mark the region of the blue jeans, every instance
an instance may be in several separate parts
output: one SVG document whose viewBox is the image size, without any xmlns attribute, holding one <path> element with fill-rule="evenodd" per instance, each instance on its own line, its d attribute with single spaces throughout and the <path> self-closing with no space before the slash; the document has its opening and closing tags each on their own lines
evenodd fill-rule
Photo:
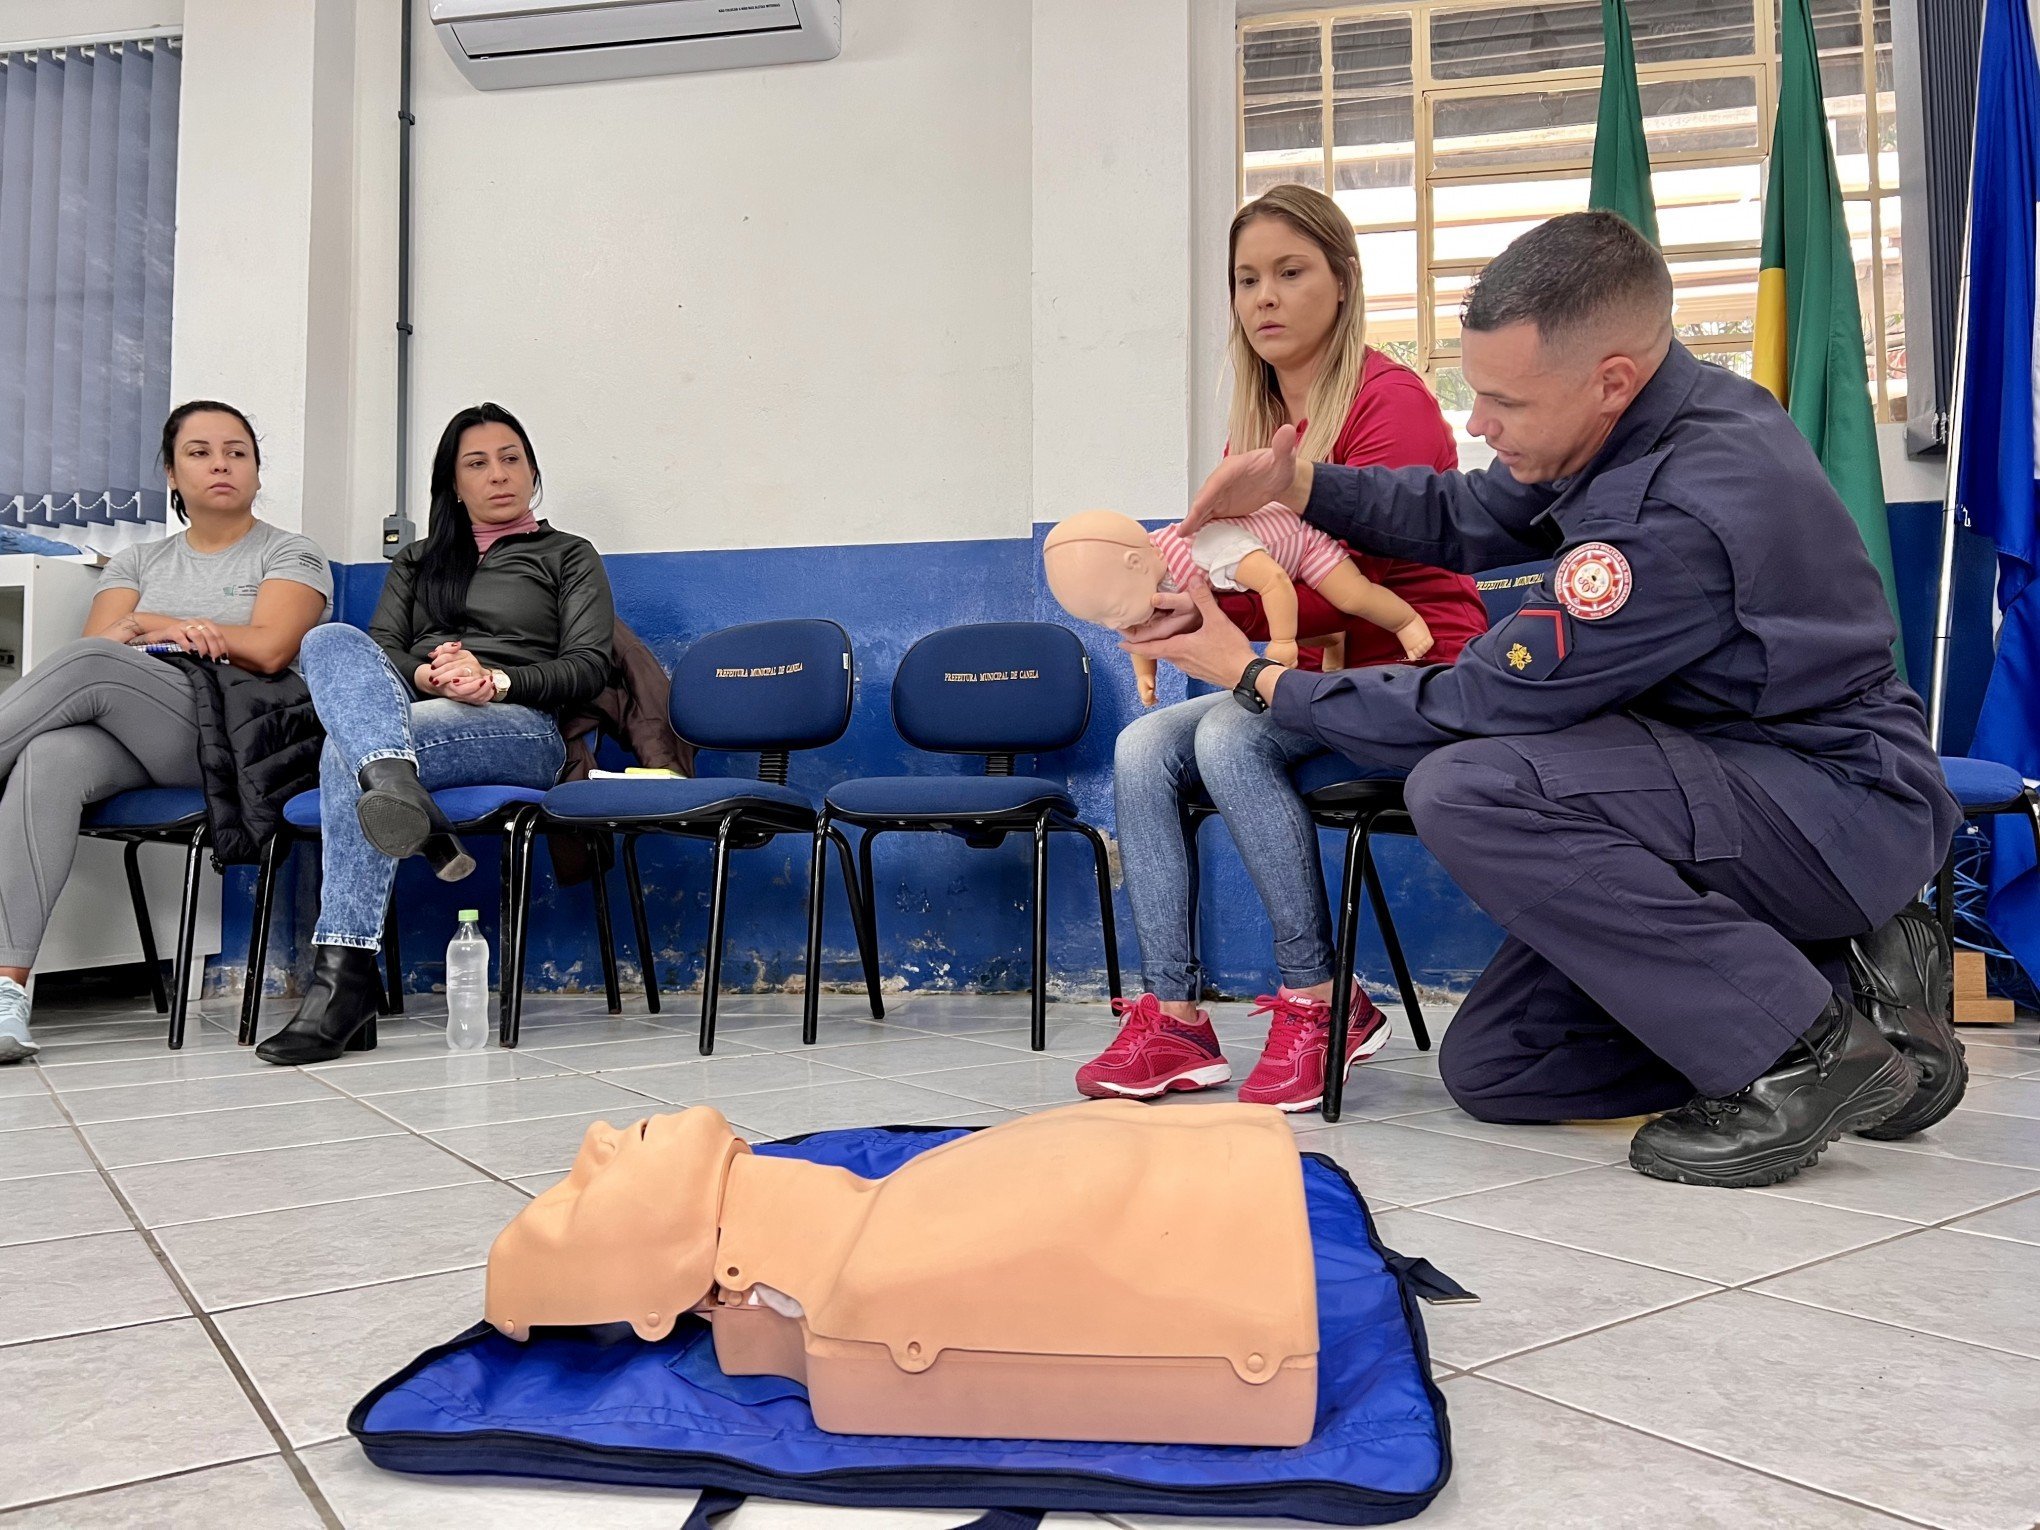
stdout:
<svg viewBox="0 0 2040 1530">
<path fill-rule="evenodd" d="M 1192 928 L 1197 892 L 1196 847 L 1182 815 L 1182 800 L 1201 784 L 1223 817 L 1273 924 L 1275 962 L 1282 984 L 1299 989 L 1330 981 L 1334 955 L 1316 829 L 1288 773 L 1292 766 L 1325 750 L 1319 742 L 1281 728 L 1267 714 L 1250 714 L 1226 693 L 1215 693 L 1149 712 L 1125 728 L 1117 738 L 1114 773 L 1116 820 L 1126 887 L 1141 945 L 1144 986 L 1163 1002 L 1194 1000 L 1202 991 Z"/>
<path fill-rule="evenodd" d="M 358 772 L 368 762 L 388 758 L 411 759 L 428 791 L 466 785 L 509 785 L 544 789 L 554 785 L 565 762 L 565 745 L 552 715 L 509 703 L 477 706 L 445 699 L 413 701 L 411 688 L 365 632 L 339 623 L 313 628 L 300 651 L 302 673 L 327 734 L 320 771 L 323 890 L 315 944 L 378 950 L 397 862 L 368 843 L 357 820 Z"/>
</svg>

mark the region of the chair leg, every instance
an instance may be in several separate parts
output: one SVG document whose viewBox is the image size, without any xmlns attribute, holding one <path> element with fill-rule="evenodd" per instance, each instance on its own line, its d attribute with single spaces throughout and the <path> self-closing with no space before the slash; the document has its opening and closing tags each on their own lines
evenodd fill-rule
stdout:
<svg viewBox="0 0 2040 1530">
<path fill-rule="evenodd" d="M 397 1017 L 405 1014 L 400 933 L 400 913 L 393 882 L 391 899 L 387 909 L 382 942 L 384 955 L 385 977 L 384 989 L 385 1001 L 383 1012 Z"/>
<path fill-rule="evenodd" d="M 1338 1121 L 1342 1109 L 1346 1051 L 1354 988 L 1353 970 L 1362 887 L 1367 875 L 1365 820 L 1357 821 L 1348 829 L 1340 903 L 1335 929 L 1333 988 L 1329 1035 L 1320 1111 L 1326 1122 Z"/>
<path fill-rule="evenodd" d="M 660 995 L 657 972 L 657 957 L 652 945 L 637 852 L 638 834 L 625 834 L 623 844 L 623 859 L 628 893 L 631 904 L 635 937 L 644 979 L 647 1010 L 654 1015 L 660 1012 Z"/>
<path fill-rule="evenodd" d="M 1032 961 L 1031 1049 L 1040 1052 L 1046 1050 L 1046 1002 L 1048 923 L 1048 817 L 1044 814 L 1036 819 L 1033 828 L 1033 854 Z"/>
<path fill-rule="evenodd" d="M 504 941 L 507 966 L 499 967 L 499 1031 L 502 1047 L 515 1048 L 520 1034 L 529 930 L 529 907 L 540 815 L 532 810 L 515 821 L 505 840 L 511 864 L 505 868 L 505 880 L 510 884 L 507 899 L 507 934 Z"/>
<path fill-rule="evenodd" d="M 829 831 L 838 851 L 864 972 L 871 1015 L 875 1019 L 883 1019 L 885 1014 L 881 986 L 874 908 L 860 890 L 853 873 L 850 845 L 840 826 L 832 824 Z"/>
<path fill-rule="evenodd" d="M 873 847 L 882 830 L 866 828 L 861 831 L 858 847 L 858 881 L 865 910 L 865 919 L 876 946 L 876 913 L 875 876 L 873 862 Z"/>
<path fill-rule="evenodd" d="M 598 940 L 605 986 L 608 1014 L 615 1015 L 622 1013 L 620 981 L 615 950 L 607 875 L 601 863 L 600 840 L 592 835 L 586 838 L 595 862 L 592 885 L 598 926 Z"/>
<path fill-rule="evenodd" d="M 1937 916 L 1944 933 L 1952 943 L 1954 937 L 1955 889 L 1955 855 L 1952 843 L 1949 852 L 1937 873 L 1935 881 Z"/>
<path fill-rule="evenodd" d="M 2036 858 L 2036 863 L 2040 863 L 2040 796 L 2030 789 L 2022 793 L 2022 799 L 2034 837 Z"/>
<path fill-rule="evenodd" d="M 138 861 L 140 841 L 128 841 L 124 848 L 124 865 L 144 960 L 146 964 L 155 1010 L 160 1015 L 167 1015 L 171 1008 L 160 968 L 160 959 L 154 939 L 152 924 Z"/>
<path fill-rule="evenodd" d="M 290 836 L 286 830 L 280 828 L 264 847 L 259 866 L 252 913 L 250 945 L 237 1040 L 240 1046 L 252 1045 L 256 1040 L 277 882 L 281 866 L 288 857 Z"/>
<path fill-rule="evenodd" d="M 1409 970 L 1385 893 L 1372 858 L 1371 839 L 1372 819 L 1367 819 L 1359 826 L 1362 842 L 1362 876 L 1410 1024 L 1413 1038 L 1420 1050 L 1430 1051 L 1431 1041 L 1422 1013 L 1415 985 Z"/>
<path fill-rule="evenodd" d="M 807 937 L 805 950 L 802 1025 L 802 1045 L 814 1045 L 818 1038 L 819 1002 L 827 860 L 830 824 L 826 806 L 819 815 L 811 842 L 811 859 L 807 898 Z M 855 886 L 853 879 L 846 883 L 846 890 L 854 899 Z M 857 930 L 860 947 L 863 943 L 861 922 Z"/>
<path fill-rule="evenodd" d="M 703 992 L 700 1023 L 699 1051 L 704 1056 L 712 1054 L 713 1048 L 726 909 L 730 843 L 737 817 L 730 815 L 719 823 L 715 841 L 709 933 L 704 963 Z"/>
<path fill-rule="evenodd" d="M 1074 821 L 1068 826 L 1086 839 L 1092 850 L 1098 887 L 1107 971 L 1109 997 L 1116 1000 L 1123 996 L 1116 935 L 1116 922 L 1110 883 L 1109 862 L 1102 835 L 1090 825 Z"/>
<path fill-rule="evenodd" d="M 190 972 L 195 948 L 197 906 L 203 871 L 203 859 L 208 840 L 207 832 L 202 827 L 193 833 L 187 848 L 185 875 L 180 911 L 176 958 L 171 977 L 175 986 L 170 998 L 168 1047 L 180 1050 L 184 1042 L 189 1004 Z"/>
</svg>

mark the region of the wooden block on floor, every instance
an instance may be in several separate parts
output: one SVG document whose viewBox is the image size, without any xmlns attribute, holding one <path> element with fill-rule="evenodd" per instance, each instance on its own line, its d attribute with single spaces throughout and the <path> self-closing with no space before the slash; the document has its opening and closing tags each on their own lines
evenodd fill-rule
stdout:
<svg viewBox="0 0 2040 1530">
<path fill-rule="evenodd" d="M 2015 1007 L 2012 1001 L 1989 996 L 1986 958 L 1980 951 L 1958 950 L 1955 954 L 1954 977 L 1954 1023 L 1961 1025 L 2009 1025 L 2015 1021 Z"/>
</svg>

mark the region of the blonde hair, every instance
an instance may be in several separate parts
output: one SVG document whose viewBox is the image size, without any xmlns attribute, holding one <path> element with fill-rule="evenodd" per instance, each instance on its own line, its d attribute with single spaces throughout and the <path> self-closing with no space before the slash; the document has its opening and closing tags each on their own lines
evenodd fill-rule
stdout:
<svg viewBox="0 0 2040 1530">
<path fill-rule="evenodd" d="M 1346 289 L 1306 402 L 1307 429 L 1300 446 L 1300 454 L 1313 461 L 1325 461 L 1344 424 L 1365 367 L 1365 310 L 1358 246 L 1351 224 L 1332 197 L 1298 184 L 1282 184 L 1242 207 L 1231 224 L 1227 266 L 1229 295 L 1236 293 L 1236 253 L 1240 234 L 1257 218 L 1278 218 L 1315 245 Z M 1278 427 L 1289 421 L 1274 368 L 1255 352 L 1234 305 L 1228 350 L 1235 379 L 1227 429 L 1232 450 L 1241 451 L 1265 447 Z"/>
</svg>

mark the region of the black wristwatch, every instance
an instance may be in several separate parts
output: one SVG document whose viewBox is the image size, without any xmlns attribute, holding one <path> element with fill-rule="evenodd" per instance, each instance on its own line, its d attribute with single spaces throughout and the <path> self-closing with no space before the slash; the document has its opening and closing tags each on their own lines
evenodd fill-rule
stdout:
<svg viewBox="0 0 2040 1530">
<path fill-rule="evenodd" d="M 1255 657 L 1245 668 L 1241 678 L 1232 693 L 1234 699 L 1251 713 L 1260 714 L 1268 711 L 1268 704 L 1258 692 L 1257 683 L 1260 674 L 1266 669 L 1277 666 L 1276 661 L 1263 657 Z"/>
</svg>

